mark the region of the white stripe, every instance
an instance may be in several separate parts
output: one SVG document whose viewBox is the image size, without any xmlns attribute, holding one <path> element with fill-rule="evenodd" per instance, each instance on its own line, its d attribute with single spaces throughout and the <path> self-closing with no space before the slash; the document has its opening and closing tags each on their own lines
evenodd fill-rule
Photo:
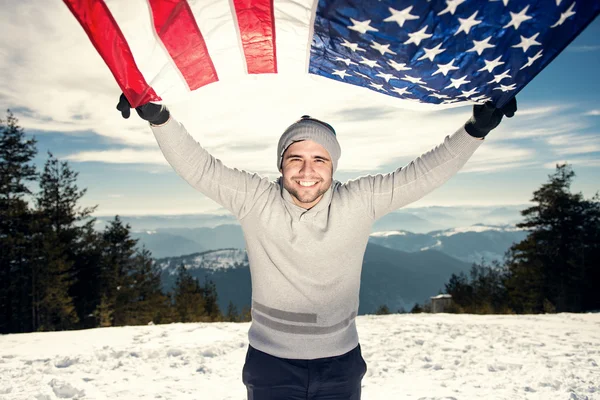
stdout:
<svg viewBox="0 0 600 400">
<path fill-rule="evenodd" d="M 234 13 L 233 6 L 230 1 L 224 0 L 188 0 L 188 2 L 201 32 L 206 43 L 207 48 L 216 70 L 219 81 L 231 80 L 235 80 L 246 75 L 246 67 L 238 31 L 237 23 L 233 18 Z"/>
<path fill-rule="evenodd" d="M 278 66 L 278 72 L 283 75 L 297 75 L 301 76 L 308 72 L 308 64 L 307 59 L 310 55 L 310 49 L 312 42 L 312 23 L 314 19 L 313 15 L 316 9 L 318 0 L 274 0 L 274 6 L 276 33 L 276 42 Z"/>
<path fill-rule="evenodd" d="M 150 7 L 146 0 L 105 0 L 105 3 L 119 26 L 132 52 L 135 61 L 140 71 L 148 83 L 165 102 L 174 101 L 190 93 L 186 83 L 157 36 L 154 28 Z"/>
</svg>

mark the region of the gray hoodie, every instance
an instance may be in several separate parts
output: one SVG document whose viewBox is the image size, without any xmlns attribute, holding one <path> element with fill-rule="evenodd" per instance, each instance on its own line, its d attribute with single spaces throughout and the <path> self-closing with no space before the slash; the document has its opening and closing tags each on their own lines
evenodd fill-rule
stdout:
<svg viewBox="0 0 600 400">
<path fill-rule="evenodd" d="M 271 181 L 258 175 L 225 166 L 191 137 L 183 126 L 172 118 L 163 125 L 151 128 L 165 157 L 177 173 L 192 186 L 233 213 L 239 220 L 245 236 L 252 281 L 252 321 L 249 333 L 250 346 L 277 357 L 299 359 L 311 359 L 341 355 L 357 347 L 358 337 L 355 321 L 359 304 L 360 277 L 364 254 L 373 222 L 388 213 L 417 200 L 441 185 L 459 171 L 483 141 L 470 136 L 462 127 L 437 147 L 391 173 L 365 176 L 343 183 L 334 180 L 330 188 L 313 208 L 307 210 L 296 205 L 280 180 Z"/>
</svg>

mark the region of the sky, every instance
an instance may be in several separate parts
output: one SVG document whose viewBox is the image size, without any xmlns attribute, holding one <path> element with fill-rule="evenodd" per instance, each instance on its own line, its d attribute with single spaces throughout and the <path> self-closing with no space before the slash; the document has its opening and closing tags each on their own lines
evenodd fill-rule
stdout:
<svg viewBox="0 0 600 400">
<path fill-rule="evenodd" d="M 410 400 L 516 399 L 523 400 L 596 400 L 600 391 L 598 348 L 600 344 L 600 314 L 561 314 L 539 315 L 398 314 L 379 316 L 370 315 L 356 317 L 362 356 L 368 367 L 361 384 L 363 400 L 405 399 Z M 164 399 L 183 400 L 203 398 L 218 400 L 246 400 L 246 391 L 242 381 L 242 370 L 248 345 L 247 333 L 250 323 L 177 323 L 151 326 L 133 326 L 90 329 L 78 331 L 44 332 L 0 336 L 0 397 L 13 400 L 96 399 Z"/>
<path fill-rule="evenodd" d="M 0 106 L 13 112 L 28 134 L 37 138 L 38 156 L 35 161 L 41 171 L 49 151 L 79 172 L 78 186 L 88 189 L 81 206 L 99 205 L 95 215 L 164 215 L 225 212 L 220 206 L 196 191 L 178 176 L 165 161 L 147 124 L 135 115 L 125 121 L 115 107 L 121 92 L 110 72 L 75 19 L 61 1 L 24 0 L 19 2 L 0 0 L 3 34 L 0 38 Z M 276 143 L 286 127 L 305 113 L 326 121 L 335 127 L 343 153 L 334 178 L 342 182 L 364 175 L 391 172 L 442 142 L 445 137 L 460 128 L 471 114 L 471 106 L 432 111 L 405 109 L 392 106 L 373 91 L 340 88 L 340 83 L 262 76 L 244 80 L 213 83 L 196 91 L 183 101 L 168 104 L 173 116 L 184 124 L 196 140 L 227 165 L 275 179 L 279 174 L 276 168 Z M 600 64 L 600 19 L 596 18 L 573 42 L 517 95 L 519 111 L 513 119 L 505 119 L 489 136 L 462 170 L 446 184 L 408 207 L 443 206 L 491 206 L 525 204 L 531 199 L 533 191 L 546 181 L 557 163 L 570 162 L 577 176 L 571 189 L 589 198 L 600 189 L 600 78 L 597 71 Z"/>
</svg>

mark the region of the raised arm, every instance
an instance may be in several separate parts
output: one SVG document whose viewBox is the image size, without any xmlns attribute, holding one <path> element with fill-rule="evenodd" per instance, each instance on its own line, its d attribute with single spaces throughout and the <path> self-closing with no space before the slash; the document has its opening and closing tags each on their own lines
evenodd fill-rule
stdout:
<svg viewBox="0 0 600 400">
<path fill-rule="evenodd" d="M 392 211 L 415 201 L 421 198 L 446 182 L 462 168 L 475 151 L 483 142 L 483 138 L 500 123 L 502 116 L 512 117 L 516 109 L 516 100 L 514 99 L 501 109 L 489 104 L 474 106 L 473 115 L 470 120 L 453 134 L 446 137 L 442 143 L 414 160 L 404 167 L 399 168 L 391 173 L 363 177 L 347 183 L 349 191 L 358 195 L 368 207 L 373 218 L 377 219 Z"/>
<path fill-rule="evenodd" d="M 166 107 L 156 104 L 148 103 L 135 109 L 141 118 L 149 122 L 153 133 L 165 158 L 177 173 L 193 187 L 232 212 L 238 219 L 242 219 L 252 207 L 258 204 L 261 198 L 265 198 L 269 191 L 274 189 L 274 185 L 265 178 L 243 171 L 225 166 L 222 162 L 214 157 L 195 140 L 187 131 L 184 126 L 173 118 Z M 128 118 L 130 106 L 126 98 L 122 95 L 117 109 L 121 111 L 124 118 Z"/>
</svg>

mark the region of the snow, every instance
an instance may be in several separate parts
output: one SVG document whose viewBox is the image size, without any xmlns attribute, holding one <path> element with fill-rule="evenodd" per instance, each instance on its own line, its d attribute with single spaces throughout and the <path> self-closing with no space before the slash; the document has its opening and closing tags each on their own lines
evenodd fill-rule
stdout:
<svg viewBox="0 0 600 400">
<path fill-rule="evenodd" d="M 425 251 L 428 250 L 442 247 L 442 242 L 440 240 L 436 240 L 436 243 L 430 246 L 427 246 L 420 249 L 421 251 Z"/>
<path fill-rule="evenodd" d="M 369 368 L 363 382 L 363 399 L 413 399 L 417 400 L 468 399 L 600 399 L 600 314 L 570 314 L 510 316 L 487 316 L 436 314 L 396 314 L 384 316 L 358 316 L 357 323 L 364 357 Z M 179 324 L 104 328 L 79 331 L 0 335 L 0 400 L 34 399 L 39 400 L 72 399 L 246 399 L 245 389 L 241 381 L 241 373 L 246 352 L 248 323 Z"/>
<path fill-rule="evenodd" d="M 399 236 L 405 236 L 407 233 L 404 231 L 382 231 L 378 232 L 374 232 L 369 235 L 371 236 L 376 237 L 380 237 Z"/>
<path fill-rule="evenodd" d="M 245 249 L 222 249 L 207 252 L 196 255 L 179 257 L 183 260 L 183 264 L 186 269 L 200 269 L 200 268 L 214 271 L 235 268 L 241 265 L 248 263 L 247 254 Z M 179 274 L 178 270 L 179 264 L 174 267 L 170 262 L 163 262 L 159 264 L 159 268 L 163 270 L 169 270 L 169 274 L 174 275 Z"/>
<path fill-rule="evenodd" d="M 433 236 L 452 236 L 456 234 L 470 232 L 474 232 L 479 233 L 487 231 L 502 231 L 506 232 L 511 231 L 518 231 L 522 229 L 511 226 L 489 226 L 477 224 L 478 225 L 474 225 L 466 227 L 460 227 L 446 230 Z"/>
</svg>

